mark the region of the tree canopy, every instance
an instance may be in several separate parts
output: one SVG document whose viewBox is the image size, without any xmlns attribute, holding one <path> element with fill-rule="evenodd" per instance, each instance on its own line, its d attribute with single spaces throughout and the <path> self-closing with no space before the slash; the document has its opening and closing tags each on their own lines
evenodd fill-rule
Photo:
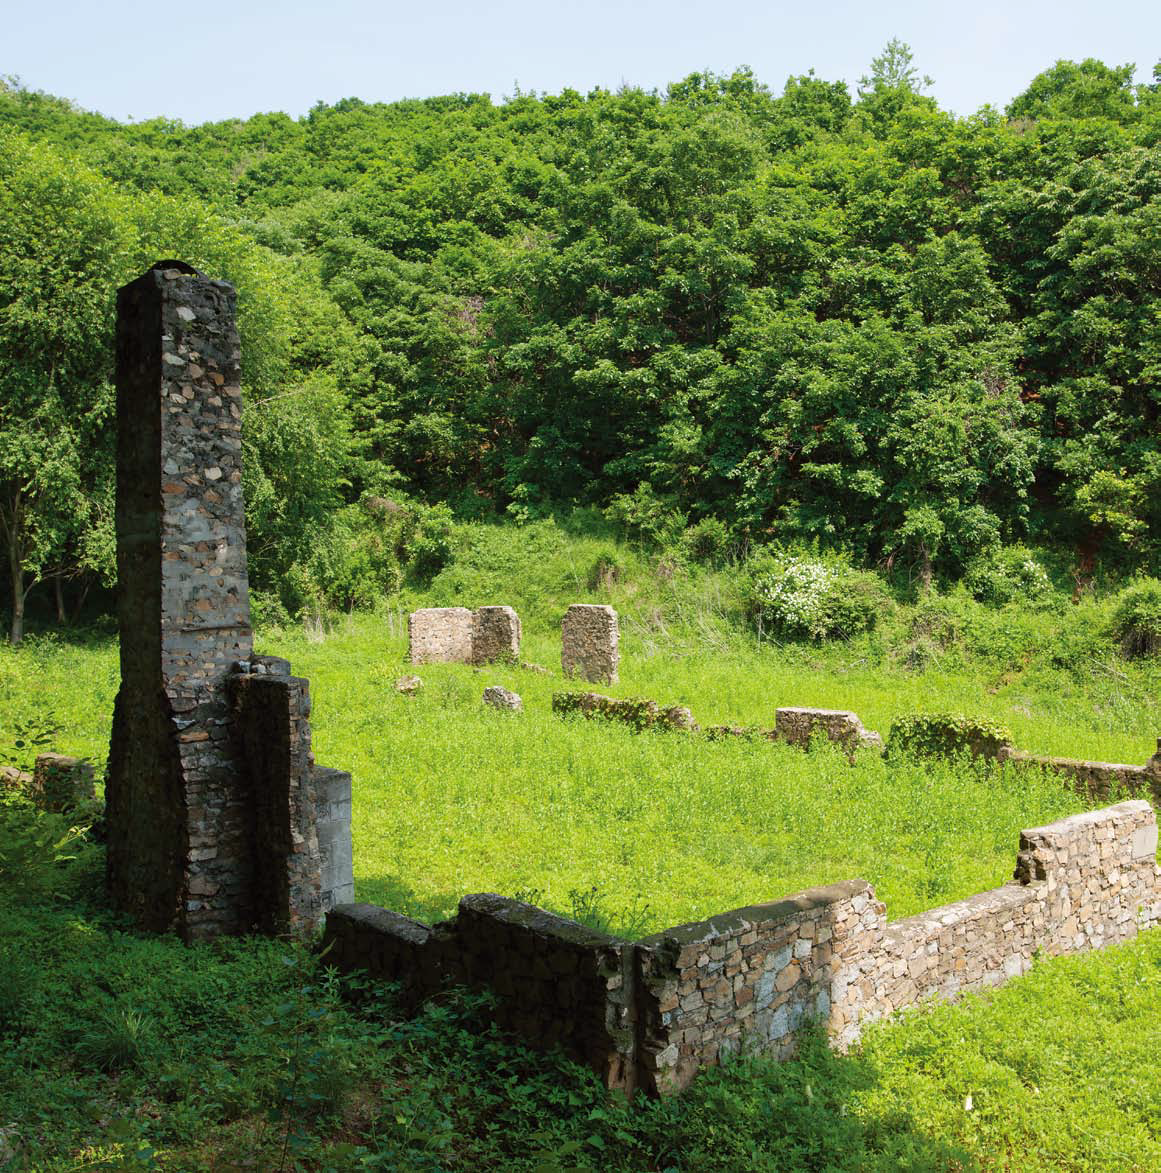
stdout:
<svg viewBox="0 0 1161 1173">
<path fill-rule="evenodd" d="M 1161 538 L 1157 373 L 1161 365 L 1161 66 L 1149 84 L 1133 85 L 1132 67 L 1057 61 L 1006 108 L 958 118 L 938 108 L 906 45 L 890 41 L 855 94 L 808 71 L 774 92 L 749 71 L 693 74 L 661 91 L 517 94 L 500 104 L 475 93 L 376 105 L 350 98 L 295 119 L 276 113 L 194 127 L 162 118 L 124 126 L 10 82 L 0 92 L 3 198 L 18 211 L 0 230 L 0 328 L 7 416 L 55 437 L 34 459 L 76 470 L 39 475 L 5 438 L 0 476 L 37 500 L 38 519 L 18 557 L 27 575 L 84 562 L 84 535 L 99 521 L 101 471 L 60 453 L 70 446 L 103 464 L 113 287 L 160 255 L 180 255 L 238 283 L 253 411 L 275 414 L 254 425 L 251 482 L 262 577 L 283 574 L 342 504 L 391 489 L 467 513 L 531 517 L 634 493 L 695 520 L 714 516 L 748 541 L 813 539 L 868 561 L 910 558 L 925 575 L 960 572 L 970 558 L 1000 541 L 1034 538 L 1130 566 L 1158 566 Z"/>
</svg>

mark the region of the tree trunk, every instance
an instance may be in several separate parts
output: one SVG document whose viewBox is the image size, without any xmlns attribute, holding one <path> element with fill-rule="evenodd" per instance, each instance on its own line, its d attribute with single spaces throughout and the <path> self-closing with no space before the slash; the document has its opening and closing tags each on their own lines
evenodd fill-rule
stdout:
<svg viewBox="0 0 1161 1173">
<path fill-rule="evenodd" d="M 923 595 L 930 593 L 933 581 L 933 567 L 931 554 L 925 542 L 920 542 L 919 550 L 921 560 L 920 575 Z"/>
<path fill-rule="evenodd" d="M 68 616 L 65 607 L 62 578 L 60 574 L 56 574 L 53 579 L 54 587 L 54 597 L 56 609 L 56 622 L 58 626 L 66 626 L 68 622 Z"/>
<path fill-rule="evenodd" d="M 6 547 L 9 573 L 12 613 L 9 637 L 12 646 L 18 645 L 22 641 L 24 630 L 24 603 L 26 592 L 24 584 L 24 571 L 21 561 L 21 537 L 23 514 L 23 502 L 21 490 L 16 486 L 11 486 L 11 495 L 6 494 L 0 506 L 0 534 Z"/>
<path fill-rule="evenodd" d="M 10 540 L 9 545 L 10 580 L 11 584 L 12 612 L 9 640 L 15 647 L 21 643 L 24 632 L 25 599 L 24 570 L 20 563 L 19 552 L 15 543 Z"/>
</svg>

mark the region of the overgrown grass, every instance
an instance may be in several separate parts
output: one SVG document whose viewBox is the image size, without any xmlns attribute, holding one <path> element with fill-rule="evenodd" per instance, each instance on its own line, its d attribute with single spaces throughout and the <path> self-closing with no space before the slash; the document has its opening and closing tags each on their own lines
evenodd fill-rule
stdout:
<svg viewBox="0 0 1161 1173">
<path fill-rule="evenodd" d="M 1012 1170 L 1141 1173 L 1161 1167 L 1161 1083 L 1155 1073 L 1161 1029 L 1161 933 L 1102 952 L 1037 964 L 1031 974 L 992 993 L 908 1013 L 897 1023 L 877 1025 L 848 1055 L 833 1054 L 814 1034 L 805 1036 L 799 1058 L 783 1064 L 749 1058 L 703 1074 L 684 1095 L 663 1103 L 609 1099 L 591 1074 L 556 1056 L 535 1054 L 494 1032 L 481 999 L 451 997 L 429 1004 L 415 1020 L 399 1017 L 389 989 L 339 981 L 302 949 L 269 940 L 229 941 L 192 947 L 128 932 L 77 893 L 94 890 L 99 853 L 67 867 L 59 898 L 48 902 L 0 896 L 0 1168 L 56 1173 L 131 1168 L 197 1173 L 229 1169 L 435 1171 L 761 1171 L 768 1173 Z"/>
<path fill-rule="evenodd" d="M 313 681 L 318 760 L 351 768 L 357 778 L 354 833 L 358 896 L 428 919 L 449 914 L 466 891 L 534 892 L 540 901 L 566 912 L 594 887 L 606 917 L 624 928 L 655 929 L 813 885 L 861 875 L 875 883 L 893 915 L 904 915 L 1002 883 L 1012 873 L 1017 831 L 1082 808 L 1078 799 L 1052 780 L 944 763 L 889 763 L 865 753 L 854 766 L 827 745 L 808 755 L 786 746 L 739 740 L 716 742 L 674 733 L 636 734 L 621 725 L 553 717 L 549 696 L 563 681 L 515 668 L 424 667 L 421 695 L 406 699 L 392 688 L 401 667 L 394 644 L 386 640 L 380 657 L 366 658 L 367 621 L 356 621 L 319 644 L 296 638 L 278 644 Z M 524 715 L 493 712 L 479 701 L 483 688 L 494 682 L 513 688 L 525 697 Z M 342 706 L 326 706 L 326 695 L 343 697 Z"/>
<path fill-rule="evenodd" d="M 355 857 L 358 895 L 427 919 L 448 915 L 465 892 L 490 890 L 523 895 L 627 931 L 657 928 L 817 884 L 861 875 L 875 884 L 895 918 L 1001 883 L 1010 875 L 1018 830 L 1078 810 L 1079 800 L 1049 780 L 933 763 L 921 767 L 864 756 L 853 767 L 829 749 L 807 755 L 761 742 L 707 743 L 677 735 L 637 736 L 622 728 L 552 717 L 550 692 L 567 685 L 559 673 L 559 619 L 568 604 L 581 598 L 613 602 L 623 621 L 622 681 L 612 692 L 690 705 L 700 722 L 771 726 L 779 704 L 849 708 L 885 734 L 896 716 L 931 710 L 956 711 L 1005 723 L 1023 749 L 1138 763 L 1150 754 L 1161 719 L 1158 660 L 1124 661 L 1107 630 L 1110 600 L 988 608 L 959 593 L 886 608 L 875 630 L 846 643 L 780 645 L 756 640 L 743 621 L 739 569 L 693 567 L 678 557 L 650 556 L 612 540 L 592 519 L 579 514 L 570 525 L 462 527 L 452 565 L 378 612 L 260 633 L 259 650 L 284 655 L 312 682 L 318 760 L 351 769 L 355 777 Z M 62 725 L 56 747 L 104 761 L 117 672 L 115 645 L 100 634 L 72 640 L 50 635 L 33 638 L 21 652 L 0 651 L 0 743 L 19 721 Z M 526 625 L 523 659 L 547 667 L 548 675 L 512 665 L 477 671 L 459 664 L 423 667 L 421 695 L 404 699 L 392 685 L 406 667 L 406 611 L 421 604 L 516 604 Z M 494 713 L 479 703 L 484 686 L 512 687 L 526 699 L 523 716 Z"/>
<path fill-rule="evenodd" d="M 455 563 L 377 614 L 260 633 L 260 650 L 287 656 L 312 683 L 317 757 L 354 771 L 357 894 L 430 919 L 449 913 L 465 891 L 517 893 L 614 928 L 638 932 L 858 874 L 873 881 L 895 918 L 1003 882 L 1011 872 L 1018 829 L 1078 810 L 1079 802 L 1057 783 L 954 763 L 906 764 L 864 755 L 853 766 L 828 746 L 806 754 L 763 742 L 720 742 L 552 717 L 548 703 L 559 677 L 559 615 L 575 600 L 612 601 L 623 618 L 622 683 L 611 692 L 691 705 L 699 721 L 767 725 L 783 703 L 853 709 L 883 733 L 901 713 L 952 710 L 1003 722 L 1029 750 L 1142 762 L 1161 723 L 1157 658 L 1125 662 L 1108 636 L 1110 599 L 1036 609 L 982 607 L 960 593 L 890 608 L 873 631 L 843 645 L 760 645 L 744 627 L 737 570 L 706 570 L 624 548 L 581 518 L 573 533 L 555 525 L 461 530 Z M 79 894 L 99 892 L 99 851 L 63 865 L 56 898 L 6 880 L 0 907 L 0 1167 L 54 1171 L 105 1168 L 207 1169 L 563 1170 L 1148 1170 L 1160 1168 L 1161 933 L 1089 956 L 1047 962 L 1000 990 L 874 1028 L 850 1055 L 836 1056 L 810 1036 L 792 1064 L 745 1060 L 701 1077 L 688 1094 L 661 1105 L 609 1101 L 590 1075 L 557 1058 L 535 1055 L 495 1035 L 477 1001 L 452 998 L 403 1021 L 382 991 L 346 1000 L 316 958 L 273 941 L 191 947 L 130 933 Z M 18 652 L 0 648 L 0 756 L 12 759 L 18 732 L 53 731 L 54 748 L 104 761 L 117 674 L 116 641 L 96 633 L 34 637 Z M 392 687 L 405 666 L 405 611 L 420 604 L 515 604 L 525 621 L 525 658 L 550 668 L 424 666 L 421 695 L 407 700 Z M 526 700 L 522 716 L 485 710 L 479 696 L 493 682 L 516 689 Z"/>
</svg>

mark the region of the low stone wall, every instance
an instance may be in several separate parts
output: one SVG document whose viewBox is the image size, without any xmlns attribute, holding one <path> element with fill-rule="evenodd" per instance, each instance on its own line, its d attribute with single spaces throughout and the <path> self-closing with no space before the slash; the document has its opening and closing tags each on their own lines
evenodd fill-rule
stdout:
<svg viewBox="0 0 1161 1173">
<path fill-rule="evenodd" d="M 472 636 L 473 614 L 471 610 L 461 607 L 423 608 L 411 613 L 408 621 L 409 661 L 414 664 L 449 662 L 469 663 L 472 657 Z"/>
<path fill-rule="evenodd" d="M 316 830 L 320 862 L 320 902 L 324 913 L 336 906 L 354 902 L 353 852 L 351 832 L 352 806 L 352 778 L 350 773 L 339 769 L 314 766 L 314 779 L 316 806 Z"/>
<path fill-rule="evenodd" d="M 598 1072 L 610 1088 L 634 1091 L 636 1076 L 631 944 L 527 904 L 489 893 L 463 897 L 456 917 L 435 927 L 365 903 L 337 908 L 328 915 L 324 942 L 331 962 L 341 969 L 365 969 L 374 976 L 403 983 L 405 999 L 413 1003 L 452 984 L 492 990 L 498 997 L 495 1015 L 499 1024 L 540 1046 L 561 1046 L 569 1055 Z"/>
<path fill-rule="evenodd" d="M 514 662 L 519 658 L 522 636 L 522 625 L 516 611 L 508 606 L 485 606 L 473 611 L 463 607 L 423 608 L 411 613 L 408 621 L 409 661 L 414 664 L 447 662 L 481 665 L 502 661 Z"/>
<path fill-rule="evenodd" d="M 892 924 L 870 885 L 860 879 L 812 889 L 773 903 L 750 906 L 631 942 L 601 934 L 522 903 L 490 895 L 464 897 L 457 918 L 433 927 L 367 905 L 341 906 L 327 917 L 326 937 L 335 964 L 403 982 L 413 998 L 423 997 L 450 983 L 490 988 L 499 996 L 498 1020 L 536 1045 L 558 1044 L 602 1074 L 609 1086 L 666 1094 L 686 1086 L 699 1069 L 742 1047 L 782 1057 L 793 1052 L 799 1027 L 808 1019 L 820 1020 L 839 1046 L 853 1042 L 864 1025 L 924 999 L 993 986 L 1028 969 L 1035 953 L 1058 954 L 1102 947 L 1161 923 L 1161 874 L 1156 865 L 1157 823 L 1150 805 L 1138 799 L 1022 832 L 1014 881 L 1002 887 Z"/>
<path fill-rule="evenodd" d="M 511 606 L 487 606 L 475 609 L 472 618 L 471 645 L 471 664 L 482 665 L 505 661 L 516 662 L 520 653 L 522 638 L 522 626 L 518 614 Z"/>
<path fill-rule="evenodd" d="M 793 1052 L 795 1033 L 806 1018 L 826 1017 L 831 1008 L 831 988 L 841 952 L 874 912 L 869 886 L 860 880 L 801 892 L 782 901 L 739 909 L 704 921 L 669 929 L 638 942 L 640 1045 L 638 1055 L 644 1085 L 663 1095 L 686 1086 L 700 1068 L 717 1062 L 727 1052 L 746 1046 L 781 1058 Z"/>
<path fill-rule="evenodd" d="M 1144 766 L 1102 762 L 1031 754 L 1008 746 L 1002 747 L 996 755 L 996 759 L 1022 769 L 1038 769 L 1055 773 L 1068 782 L 1075 790 L 1094 802 L 1106 801 L 1114 794 L 1146 797 L 1155 803 L 1161 803 L 1161 738 L 1156 752 Z"/>
<path fill-rule="evenodd" d="M 0 766 L 0 786 L 21 792 L 41 810 L 59 813 L 68 813 L 95 801 L 94 771 L 92 763 L 85 759 L 49 753 L 36 756 L 33 773 L 29 774 L 11 766 Z"/>
<path fill-rule="evenodd" d="M 776 710 L 776 733 L 779 739 L 803 749 L 807 749 L 816 730 L 821 730 L 831 742 L 842 746 L 851 752 L 864 747 L 883 748 L 883 738 L 876 732 L 866 730 L 857 714 L 851 711 L 796 707 L 784 707 Z"/>
<path fill-rule="evenodd" d="M 592 692 L 559 692 L 552 695 L 552 711 L 563 717 L 577 712 L 587 718 L 599 717 L 627 724 L 639 730 L 651 728 L 697 731 L 699 727 L 693 717 L 689 708 L 682 706 L 661 707 L 656 701 L 639 698 L 615 698 Z"/>
</svg>

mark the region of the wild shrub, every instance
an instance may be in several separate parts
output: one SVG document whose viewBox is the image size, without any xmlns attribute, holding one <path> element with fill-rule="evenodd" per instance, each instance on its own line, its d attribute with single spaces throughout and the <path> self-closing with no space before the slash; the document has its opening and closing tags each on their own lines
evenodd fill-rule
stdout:
<svg viewBox="0 0 1161 1173">
<path fill-rule="evenodd" d="M 963 583 L 975 600 L 999 607 L 1016 600 L 1027 606 L 1038 607 L 1050 604 L 1053 594 L 1053 587 L 1047 571 L 1026 547 L 1019 545 L 994 549 L 974 559 L 967 567 Z"/>
<path fill-rule="evenodd" d="M 1154 655 L 1161 651 L 1161 579 L 1147 578 L 1134 583 L 1120 592 L 1116 600 L 1112 623 L 1112 633 L 1120 643 L 1123 655 L 1129 659 Z"/>
<path fill-rule="evenodd" d="M 586 577 L 586 586 L 590 591 L 605 590 L 624 579 L 626 575 L 625 561 L 613 550 L 602 551 L 594 561 Z"/>
<path fill-rule="evenodd" d="M 881 613 L 890 607 L 890 599 L 882 582 L 875 574 L 855 570 L 838 559 L 765 550 L 750 561 L 746 583 L 748 608 L 762 631 L 784 638 L 813 640 L 844 639 L 874 628 Z"/>
<path fill-rule="evenodd" d="M 685 528 L 686 517 L 668 499 L 658 495 L 648 482 L 641 482 L 633 493 L 614 495 L 604 514 L 630 539 L 651 547 L 665 547 L 675 544 L 680 538 Z"/>
<path fill-rule="evenodd" d="M 887 743 L 887 754 L 891 757 L 955 757 L 964 753 L 994 757 L 1001 747 L 1012 744 L 1012 734 L 1008 728 L 996 722 L 949 713 L 908 715 L 898 718 L 892 724 Z"/>
<path fill-rule="evenodd" d="M 68 877 L 63 866 L 92 851 L 85 837 L 85 829 L 74 825 L 64 815 L 36 810 L 24 800 L 12 799 L 0 803 L 0 888 L 6 898 L 19 899 L 63 893 Z"/>
<path fill-rule="evenodd" d="M 724 523 L 712 516 L 703 519 L 684 533 L 681 540 L 682 551 L 693 561 L 700 564 L 719 567 L 725 563 L 730 545 L 730 534 Z"/>
<path fill-rule="evenodd" d="M 412 573 L 422 581 L 428 581 L 452 562 L 454 553 L 453 541 L 454 519 L 451 510 L 445 505 L 439 504 L 425 510 L 419 515 L 418 522 L 404 540 L 403 549 Z"/>
</svg>

